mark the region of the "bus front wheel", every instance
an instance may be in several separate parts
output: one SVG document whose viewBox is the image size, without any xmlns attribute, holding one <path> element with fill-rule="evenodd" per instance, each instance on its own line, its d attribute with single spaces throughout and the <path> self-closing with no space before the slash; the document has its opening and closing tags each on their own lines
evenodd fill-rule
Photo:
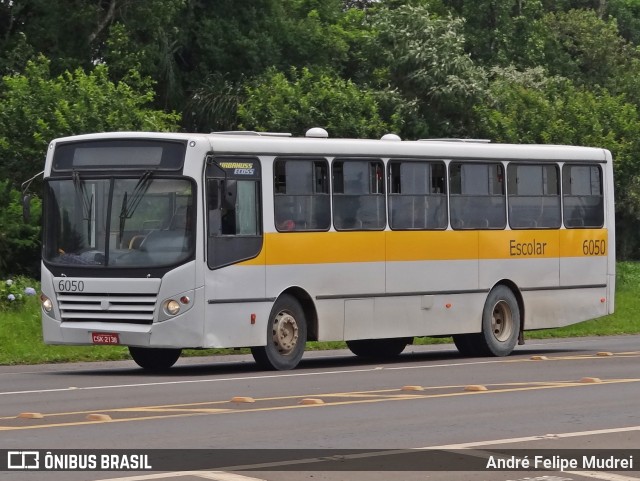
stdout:
<svg viewBox="0 0 640 481">
<path fill-rule="evenodd" d="M 304 352 L 307 336 L 307 327 L 304 312 L 299 302 L 292 295 L 284 294 L 274 303 L 269 319 L 267 333 L 267 346 L 256 346 L 251 348 L 252 355 L 257 363 L 263 368 L 271 370 L 289 370 L 295 368 L 301 359 Z"/>
<path fill-rule="evenodd" d="M 181 349 L 163 348 L 152 348 L 129 346 L 129 352 L 134 361 L 141 367 L 147 370 L 159 371 L 168 369 L 173 366 L 180 356 L 181 354 Z"/>
</svg>

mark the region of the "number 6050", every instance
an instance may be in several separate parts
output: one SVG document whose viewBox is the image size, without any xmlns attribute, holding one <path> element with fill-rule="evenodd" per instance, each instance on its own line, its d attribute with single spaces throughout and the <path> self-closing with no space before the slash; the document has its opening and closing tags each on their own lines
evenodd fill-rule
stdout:
<svg viewBox="0 0 640 481">
<path fill-rule="evenodd" d="M 80 292 L 84 291 L 85 286 L 83 281 L 79 280 L 63 280 L 65 279 L 59 281 L 58 286 L 58 290 L 61 292 Z"/>
<path fill-rule="evenodd" d="M 583 243 L 583 254 L 586 256 L 591 256 L 604 255 L 606 252 L 606 241 L 602 239 L 603 240 L 585 240 Z"/>
</svg>

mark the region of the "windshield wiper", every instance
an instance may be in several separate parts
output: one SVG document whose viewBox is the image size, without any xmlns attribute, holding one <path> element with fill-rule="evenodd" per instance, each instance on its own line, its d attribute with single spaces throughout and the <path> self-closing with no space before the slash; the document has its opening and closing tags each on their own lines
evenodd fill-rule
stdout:
<svg viewBox="0 0 640 481">
<path fill-rule="evenodd" d="M 143 173 L 132 192 L 130 203 L 128 200 L 128 193 L 125 192 L 123 199 L 119 217 L 120 218 L 119 231 L 120 242 L 122 242 L 126 220 L 132 217 L 133 214 L 137 208 L 148 189 L 153 175 L 153 171 L 149 170 Z"/>
<path fill-rule="evenodd" d="M 124 213 L 125 218 L 130 218 L 133 214 L 144 196 L 149 187 L 151 179 L 153 175 L 153 171 L 149 170 L 143 173 L 135 187 L 132 193 L 131 203 L 127 204 L 126 192 L 123 202 L 123 207 L 124 211 L 121 215 L 121 218 Z"/>
<path fill-rule="evenodd" d="M 83 208 L 83 220 L 91 220 L 91 218 L 93 207 L 93 196 L 87 198 L 84 182 L 81 178 L 79 172 L 74 170 L 73 173 L 73 183 L 77 193 L 79 194 L 82 200 Z"/>
</svg>

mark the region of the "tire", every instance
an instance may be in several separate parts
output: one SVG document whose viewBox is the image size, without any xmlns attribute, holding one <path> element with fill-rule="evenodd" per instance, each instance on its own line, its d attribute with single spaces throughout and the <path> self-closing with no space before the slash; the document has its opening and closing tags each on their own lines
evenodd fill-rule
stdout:
<svg viewBox="0 0 640 481">
<path fill-rule="evenodd" d="M 517 300 L 512 290 L 503 285 L 498 285 L 489 293 L 483 310 L 482 325 L 482 331 L 478 338 L 478 347 L 482 355 L 500 357 L 510 355 L 517 343 L 521 327 L 521 315 Z"/>
<path fill-rule="evenodd" d="M 166 370 L 172 367 L 181 355 L 181 349 L 163 348 L 150 348 L 129 346 L 129 352 L 134 361 L 141 367 L 144 369 L 152 371 L 161 371 Z"/>
<path fill-rule="evenodd" d="M 304 312 L 299 302 L 292 295 L 284 294 L 275 302 L 270 314 L 267 330 L 267 346 L 256 346 L 251 348 L 252 355 L 259 366 L 269 370 L 287 370 L 294 369 L 302 358 L 305 348 L 307 336 L 307 327 Z"/>
<path fill-rule="evenodd" d="M 391 338 L 387 339 L 353 340 L 345 342 L 352 353 L 359 357 L 374 359 L 390 359 L 396 357 L 412 342 L 413 338 Z"/>
<path fill-rule="evenodd" d="M 467 357 L 476 357 L 484 355 L 482 350 L 479 346 L 480 342 L 479 336 L 482 334 L 476 333 L 472 334 L 463 334 L 453 335 L 453 340 L 456 347 L 461 355 Z"/>
</svg>

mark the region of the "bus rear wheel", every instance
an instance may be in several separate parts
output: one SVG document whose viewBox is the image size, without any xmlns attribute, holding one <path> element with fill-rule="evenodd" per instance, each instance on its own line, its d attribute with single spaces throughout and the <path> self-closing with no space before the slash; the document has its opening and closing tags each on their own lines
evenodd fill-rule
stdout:
<svg viewBox="0 0 640 481">
<path fill-rule="evenodd" d="M 462 355 L 471 357 L 482 356 L 494 356 L 498 357 L 510 355 L 518 340 L 521 327 L 521 316 L 519 306 L 513 291 L 504 285 L 498 285 L 490 292 L 485 302 L 482 319 L 482 329 L 481 333 L 459 334 L 453 336 L 454 344 Z"/>
<path fill-rule="evenodd" d="M 290 295 L 284 294 L 274 303 L 269 319 L 267 333 L 267 346 L 256 346 L 251 348 L 252 355 L 259 366 L 271 370 L 290 370 L 297 366 L 303 355 L 307 337 L 307 327 L 304 312 L 298 300 Z"/>
<path fill-rule="evenodd" d="M 482 324 L 482 332 L 479 338 L 479 347 L 482 353 L 488 356 L 505 356 L 510 355 L 517 343 L 521 327 L 521 316 L 519 306 L 513 291 L 504 285 L 497 285 L 489 294 L 484 306 Z"/>
<path fill-rule="evenodd" d="M 397 356 L 412 342 L 412 338 L 391 338 L 387 339 L 354 340 L 346 341 L 347 346 L 353 354 L 359 357 L 375 359 L 389 359 Z"/>
<path fill-rule="evenodd" d="M 163 348 L 152 348 L 129 346 L 129 352 L 134 361 L 141 367 L 147 370 L 156 371 L 166 370 L 173 366 L 180 356 L 181 354 L 181 349 Z"/>
</svg>

